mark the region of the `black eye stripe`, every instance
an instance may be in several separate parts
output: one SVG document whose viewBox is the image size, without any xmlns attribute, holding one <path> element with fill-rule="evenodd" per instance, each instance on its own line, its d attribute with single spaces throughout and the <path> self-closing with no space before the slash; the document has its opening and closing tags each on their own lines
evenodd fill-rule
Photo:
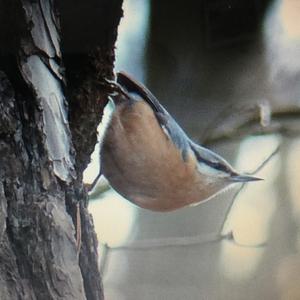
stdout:
<svg viewBox="0 0 300 300">
<path fill-rule="evenodd" d="M 202 158 L 198 160 L 201 161 L 215 169 L 226 172 L 230 172 L 230 170 L 224 165 L 218 162 L 209 161 Z"/>
<path fill-rule="evenodd" d="M 212 167 L 221 171 L 228 172 L 230 172 L 230 170 L 224 165 L 218 162 L 209 162 L 208 165 L 209 163 Z"/>
<path fill-rule="evenodd" d="M 225 165 L 220 162 L 215 161 L 211 161 L 207 160 L 200 156 L 198 152 L 195 149 L 191 148 L 193 149 L 198 161 L 201 162 L 202 162 L 211 167 L 218 170 L 228 173 L 232 173 L 231 169 L 230 169 Z"/>
</svg>

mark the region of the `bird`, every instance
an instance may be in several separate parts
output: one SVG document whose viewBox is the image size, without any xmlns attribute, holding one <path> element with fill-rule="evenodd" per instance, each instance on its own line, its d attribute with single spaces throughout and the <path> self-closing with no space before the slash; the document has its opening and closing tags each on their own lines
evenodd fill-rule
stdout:
<svg viewBox="0 0 300 300">
<path fill-rule="evenodd" d="M 183 207 L 197 205 L 210 199 L 233 184 L 260 180 L 262 179 L 250 175 L 238 173 L 225 159 L 212 151 L 192 141 L 174 119 L 151 92 L 142 84 L 138 82 L 125 72 L 118 72 L 114 84 L 114 91 L 110 96 L 114 106 L 113 112 L 100 146 L 100 157 L 101 173 L 105 176 L 112 188 L 129 201 L 142 208 L 159 212 L 173 211 Z"/>
</svg>

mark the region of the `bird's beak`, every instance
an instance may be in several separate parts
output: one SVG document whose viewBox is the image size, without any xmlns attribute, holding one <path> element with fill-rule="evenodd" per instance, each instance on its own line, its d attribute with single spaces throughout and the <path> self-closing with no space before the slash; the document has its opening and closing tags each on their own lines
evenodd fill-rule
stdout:
<svg viewBox="0 0 300 300">
<path fill-rule="evenodd" d="M 261 178 L 256 177 L 249 175 L 242 175 L 236 174 L 238 175 L 234 175 L 230 177 L 230 181 L 235 182 L 239 182 L 243 183 L 244 182 L 257 181 L 264 180 Z"/>
</svg>

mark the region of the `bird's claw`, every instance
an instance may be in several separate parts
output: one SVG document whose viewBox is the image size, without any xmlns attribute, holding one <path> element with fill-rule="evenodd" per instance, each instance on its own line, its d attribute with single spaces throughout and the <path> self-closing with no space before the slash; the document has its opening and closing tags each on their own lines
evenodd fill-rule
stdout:
<svg viewBox="0 0 300 300">
<path fill-rule="evenodd" d="M 121 85 L 117 82 L 116 81 L 105 78 L 103 78 L 101 83 L 106 87 L 108 91 L 107 91 L 110 96 L 116 96 L 121 94 L 123 95 L 127 98 L 129 98 L 129 96 L 128 94 Z"/>
</svg>

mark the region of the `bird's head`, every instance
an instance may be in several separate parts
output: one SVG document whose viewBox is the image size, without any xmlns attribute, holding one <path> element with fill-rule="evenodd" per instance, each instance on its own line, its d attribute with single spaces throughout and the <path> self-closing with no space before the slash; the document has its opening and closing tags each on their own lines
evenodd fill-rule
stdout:
<svg viewBox="0 0 300 300">
<path fill-rule="evenodd" d="M 197 170 L 203 179 L 204 178 L 207 185 L 214 192 L 221 190 L 234 183 L 244 183 L 252 181 L 258 181 L 263 179 L 249 175 L 243 174 L 238 173 L 228 162 L 218 155 L 210 150 L 193 143 L 192 148 L 197 160 Z"/>
</svg>

